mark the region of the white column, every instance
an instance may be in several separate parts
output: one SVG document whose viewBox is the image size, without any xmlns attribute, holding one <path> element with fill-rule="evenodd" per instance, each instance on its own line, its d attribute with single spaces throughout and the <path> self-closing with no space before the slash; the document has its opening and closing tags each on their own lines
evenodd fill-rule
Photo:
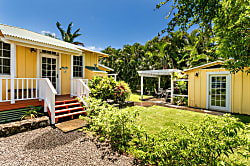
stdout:
<svg viewBox="0 0 250 166">
<path fill-rule="evenodd" d="M 141 99 L 143 99 L 143 76 L 141 76 Z"/>
<path fill-rule="evenodd" d="M 40 78 L 41 65 L 40 67 L 41 64 L 40 59 L 41 61 L 40 55 L 40 51 L 41 50 L 37 49 L 37 78 Z"/>
<path fill-rule="evenodd" d="M 116 78 L 117 74 L 115 74 L 114 76 L 115 78 L 115 82 L 116 80 Z"/>
<path fill-rule="evenodd" d="M 159 76 L 158 81 L 158 92 L 160 88 L 160 82 L 161 80 Z"/>
<path fill-rule="evenodd" d="M 84 76 L 81 78 L 85 78 L 85 54 L 83 52 L 82 57 L 82 61 L 83 65 L 82 63 L 83 67 L 83 71 L 81 72 L 83 72 L 82 76 Z"/>
<path fill-rule="evenodd" d="M 58 82 L 57 91 L 60 96 L 61 94 L 61 53 L 59 53 L 58 62 L 58 66 L 57 70 L 58 72 L 58 76 L 57 80 Z"/>
<path fill-rule="evenodd" d="M 15 102 L 14 98 L 15 92 L 15 87 L 14 83 L 15 83 L 14 81 L 16 69 L 16 45 L 12 43 L 11 44 L 11 63 L 10 70 L 11 86 L 11 104 L 14 104 Z"/>
<path fill-rule="evenodd" d="M 173 97 L 174 91 L 174 86 L 173 77 L 173 73 L 171 73 L 171 104 L 173 104 L 173 98 L 174 96 Z"/>
<path fill-rule="evenodd" d="M 71 65 L 70 69 L 71 75 L 71 92 L 70 96 L 73 97 L 73 55 L 71 55 Z"/>
</svg>

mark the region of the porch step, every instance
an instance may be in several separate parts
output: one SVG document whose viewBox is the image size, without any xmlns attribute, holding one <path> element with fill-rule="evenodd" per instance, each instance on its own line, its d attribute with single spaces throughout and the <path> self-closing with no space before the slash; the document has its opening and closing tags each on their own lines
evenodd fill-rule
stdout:
<svg viewBox="0 0 250 166">
<path fill-rule="evenodd" d="M 58 101 L 55 102 L 56 105 L 60 105 L 72 103 L 78 102 L 78 100 L 74 99 L 70 100 Z"/>
<path fill-rule="evenodd" d="M 64 118 L 69 117 L 72 119 L 74 118 L 74 115 L 78 115 L 82 114 L 87 115 L 87 113 L 78 101 L 79 100 L 73 99 L 72 100 L 68 100 L 58 101 L 55 102 L 55 123 L 57 123 L 60 118 Z"/>
<path fill-rule="evenodd" d="M 67 108 L 73 106 L 81 106 L 81 104 L 79 103 L 68 103 L 70 104 L 56 105 L 55 104 L 55 109 L 62 108 Z"/>
<path fill-rule="evenodd" d="M 72 108 L 64 109 L 60 110 L 56 110 L 55 113 L 56 114 L 65 112 L 69 112 L 77 110 L 80 110 L 81 111 L 85 109 L 82 107 L 74 107 Z"/>
<path fill-rule="evenodd" d="M 57 123 L 59 118 L 70 117 L 70 115 L 72 120 L 74 115 L 78 115 L 82 114 L 87 115 L 86 111 L 79 111 L 77 112 L 76 112 L 65 114 L 55 116 L 55 123 Z"/>
</svg>

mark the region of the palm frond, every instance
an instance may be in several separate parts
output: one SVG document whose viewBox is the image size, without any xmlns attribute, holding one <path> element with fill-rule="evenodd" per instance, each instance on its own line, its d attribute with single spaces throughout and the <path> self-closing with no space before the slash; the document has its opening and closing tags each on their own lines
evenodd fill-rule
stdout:
<svg viewBox="0 0 250 166">
<path fill-rule="evenodd" d="M 56 25 L 61 34 L 62 38 L 63 41 L 65 37 L 65 31 L 61 28 L 61 24 L 57 21 Z"/>
</svg>

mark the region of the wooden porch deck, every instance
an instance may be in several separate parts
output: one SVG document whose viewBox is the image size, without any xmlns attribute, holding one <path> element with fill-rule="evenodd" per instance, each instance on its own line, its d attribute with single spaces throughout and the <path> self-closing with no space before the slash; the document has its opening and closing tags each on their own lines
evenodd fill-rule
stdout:
<svg viewBox="0 0 250 166">
<path fill-rule="evenodd" d="M 31 105 L 34 106 L 42 106 L 44 105 L 44 101 L 43 100 L 39 101 L 38 99 L 32 99 L 30 100 L 23 100 L 17 101 L 13 104 L 12 104 L 9 102 L 0 102 L 0 111 L 10 110 L 19 109 L 25 108 Z M 70 95 L 57 95 L 55 99 L 57 101 L 70 100 L 74 99 L 74 97 L 72 98 L 71 99 Z"/>
</svg>

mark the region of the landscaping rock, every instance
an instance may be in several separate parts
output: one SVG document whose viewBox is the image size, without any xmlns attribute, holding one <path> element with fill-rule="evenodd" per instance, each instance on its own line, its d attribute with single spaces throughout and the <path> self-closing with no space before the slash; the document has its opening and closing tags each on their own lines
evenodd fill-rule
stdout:
<svg viewBox="0 0 250 166">
<path fill-rule="evenodd" d="M 18 133 L 28 131 L 30 130 L 48 126 L 50 124 L 49 119 L 49 118 L 45 116 L 43 117 L 32 119 L 30 119 L 14 122 L 4 124 L 0 124 L 0 137 L 4 137 L 12 135 Z"/>
</svg>

